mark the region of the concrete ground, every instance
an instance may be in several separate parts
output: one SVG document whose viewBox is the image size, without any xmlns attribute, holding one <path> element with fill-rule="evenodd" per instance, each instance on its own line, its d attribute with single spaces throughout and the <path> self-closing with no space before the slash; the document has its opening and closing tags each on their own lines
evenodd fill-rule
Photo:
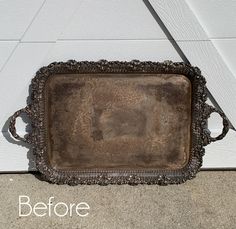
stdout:
<svg viewBox="0 0 236 229">
<path fill-rule="evenodd" d="M 68 228 L 128 229 L 176 228 L 187 229 L 194 228 L 201 229 L 205 228 L 209 229 L 213 228 L 236 229 L 236 171 L 203 171 L 198 174 L 196 178 L 181 185 L 163 186 L 165 187 L 144 185 L 136 186 L 130 186 L 126 185 L 120 186 L 73 186 L 75 187 L 53 185 L 39 180 L 32 174 L 17 174 L 0 175 L 0 229 L 17 228 L 25 229 L 32 228 L 42 229 L 51 228 L 70 229 Z M 47 216 L 41 217 L 35 216 L 33 213 L 28 217 L 23 216 L 19 217 L 19 195 L 25 195 L 29 197 L 32 206 L 39 202 L 43 202 L 47 205 L 49 197 L 53 196 L 52 203 L 52 208 L 59 202 L 64 202 L 65 204 L 85 202 L 90 206 L 90 210 L 81 210 L 80 214 L 90 213 L 85 217 L 80 217 L 72 208 L 72 217 L 68 214 L 63 217 L 56 216 L 52 210 L 50 218 L 47 210 Z M 58 213 L 62 215 L 66 212 L 66 207 L 60 204 L 57 209 Z M 29 208 L 25 205 L 21 213 L 27 214 Z M 45 213 L 45 209 L 37 212 L 37 214 Z"/>
</svg>

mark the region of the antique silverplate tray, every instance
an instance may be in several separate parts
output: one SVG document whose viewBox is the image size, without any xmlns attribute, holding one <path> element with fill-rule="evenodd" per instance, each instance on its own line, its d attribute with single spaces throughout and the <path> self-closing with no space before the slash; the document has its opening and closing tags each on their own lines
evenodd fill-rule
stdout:
<svg viewBox="0 0 236 229">
<path fill-rule="evenodd" d="M 178 184 L 194 177 L 201 167 L 204 153 L 204 146 L 225 136 L 229 128 L 229 124 L 224 114 L 215 108 L 205 103 L 207 97 L 204 78 L 201 74 L 199 69 L 184 63 L 174 63 L 168 60 L 162 63 L 156 62 L 142 62 L 135 60 L 130 62 L 108 61 L 103 60 L 96 62 L 77 62 L 72 60 L 67 62 L 56 62 L 40 69 L 32 80 L 31 102 L 25 108 L 18 111 L 11 118 L 9 129 L 13 137 L 31 144 L 36 158 L 36 167 L 45 179 L 53 183 L 74 185 L 79 184 L 157 184 L 161 185 L 172 184 Z M 218 137 L 212 138 L 207 127 L 207 119 L 213 111 L 220 114 L 223 120 L 223 131 Z M 31 121 L 32 131 L 24 138 L 17 135 L 15 127 L 16 118 L 22 113 L 26 113 Z"/>
</svg>

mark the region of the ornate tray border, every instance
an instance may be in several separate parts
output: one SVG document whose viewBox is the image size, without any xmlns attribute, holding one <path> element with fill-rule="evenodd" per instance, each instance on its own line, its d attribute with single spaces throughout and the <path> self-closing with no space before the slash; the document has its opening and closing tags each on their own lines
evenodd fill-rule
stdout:
<svg viewBox="0 0 236 229">
<path fill-rule="evenodd" d="M 54 62 L 47 66 L 40 69 L 32 80 L 31 86 L 32 90 L 31 99 L 31 103 L 24 108 L 16 112 L 12 117 L 10 122 L 9 129 L 13 137 L 26 142 L 32 145 L 33 151 L 36 158 L 36 167 L 44 179 L 52 183 L 73 185 L 82 184 L 97 184 L 101 185 L 116 184 L 128 184 L 132 185 L 143 184 L 156 184 L 160 185 L 175 184 L 179 184 L 195 177 L 202 164 L 202 158 L 205 151 L 204 146 L 214 141 L 222 139 L 228 131 L 229 127 L 229 123 L 223 112 L 220 111 L 206 103 L 207 95 L 205 86 L 206 82 L 199 69 L 188 64 L 181 62 L 176 63 L 169 61 L 162 62 L 164 63 L 147 61 L 143 62 L 135 60 L 129 62 L 123 61 L 111 61 L 101 60 L 97 62 L 84 61 L 78 62 L 74 60 L 70 60 L 66 62 Z M 50 75 L 59 74 L 69 74 L 72 73 L 146 73 L 179 74 L 185 75 L 190 79 L 192 86 L 192 124 L 191 128 L 192 136 L 191 149 L 189 161 L 184 168 L 170 171 L 166 170 L 140 171 L 136 170 L 118 171 L 97 171 L 93 170 L 89 171 L 64 171 L 53 169 L 47 161 L 47 149 L 45 135 L 46 137 L 46 130 L 44 122 L 44 89 L 45 83 Z M 15 126 L 16 118 L 23 112 L 28 114 L 31 120 L 32 132 L 24 138 L 20 137 L 16 132 Z M 220 114 L 223 120 L 223 129 L 221 134 L 215 138 L 211 137 L 207 127 L 207 120 L 212 112 L 216 112 Z"/>
</svg>

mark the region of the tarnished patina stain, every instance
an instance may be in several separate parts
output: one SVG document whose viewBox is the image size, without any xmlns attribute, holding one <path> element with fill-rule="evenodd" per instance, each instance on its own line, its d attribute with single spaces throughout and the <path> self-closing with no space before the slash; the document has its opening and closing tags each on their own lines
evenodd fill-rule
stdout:
<svg viewBox="0 0 236 229">
<path fill-rule="evenodd" d="M 50 148 L 50 162 L 53 167 L 60 169 L 108 169 L 180 169 L 187 163 L 190 154 L 191 116 L 191 83 L 185 76 L 172 74 L 102 74 L 93 75 L 89 74 L 65 75 L 61 74 L 51 77 L 47 82 L 47 92 L 48 101 L 47 105 L 48 129 L 49 135 L 48 144 Z"/>
</svg>

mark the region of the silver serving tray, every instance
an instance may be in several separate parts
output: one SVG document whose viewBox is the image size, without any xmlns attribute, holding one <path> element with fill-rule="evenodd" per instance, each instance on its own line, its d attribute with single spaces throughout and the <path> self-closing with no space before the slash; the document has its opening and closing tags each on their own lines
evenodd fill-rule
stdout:
<svg viewBox="0 0 236 229">
<path fill-rule="evenodd" d="M 36 156 L 36 166 L 44 179 L 53 183 L 74 185 L 79 184 L 157 184 L 161 185 L 178 184 L 194 177 L 201 167 L 204 153 L 204 146 L 225 136 L 229 128 L 229 124 L 224 114 L 220 111 L 206 103 L 206 82 L 199 69 L 184 63 L 175 63 L 168 61 L 162 63 L 133 61 L 129 62 L 109 61 L 102 60 L 97 62 L 79 62 L 73 61 L 53 63 L 40 69 L 32 80 L 32 88 L 31 101 L 25 108 L 18 111 L 11 118 L 9 129 L 14 138 L 30 143 Z M 207 119 L 213 111 L 219 113 L 223 120 L 223 129 L 221 135 L 212 138 L 207 127 Z M 16 118 L 25 112 L 31 120 L 32 130 L 25 138 L 20 137 L 16 132 L 15 126 Z"/>
</svg>

